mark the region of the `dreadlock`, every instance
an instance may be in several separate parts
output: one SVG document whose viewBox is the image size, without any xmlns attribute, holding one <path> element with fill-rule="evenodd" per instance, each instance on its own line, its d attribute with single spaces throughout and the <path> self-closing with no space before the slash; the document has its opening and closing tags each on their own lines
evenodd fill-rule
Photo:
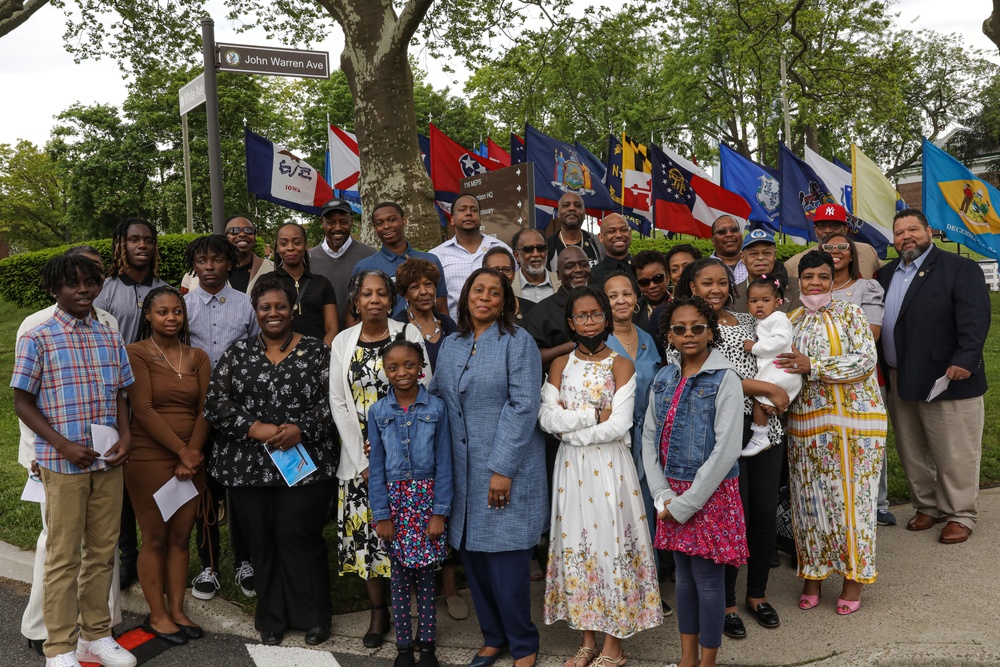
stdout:
<svg viewBox="0 0 1000 667">
<path fill-rule="evenodd" d="M 57 291 L 66 285 L 77 282 L 81 273 L 85 280 L 91 279 L 100 284 L 103 280 L 97 265 L 94 261 L 81 255 L 61 255 L 48 260 L 42 268 L 40 272 L 43 287 L 47 293 L 54 296 Z"/>
<path fill-rule="evenodd" d="M 156 228 L 148 221 L 141 218 L 127 218 L 117 225 L 112 235 L 112 255 L 109 270 L 109 276 L 113 278 L 118 277 L 125 273 L 128 266 L 126 250 L 126 242 L 129 228 L 134 225 L 143 225 L 149 230 L 154 240 L 153 256 L 150 268 L 153 278 L 159 278 L 159 268 L 160 256 Z"/>
<path fill-rule="evenodd" d="M 154 302 L 159 297 L 165 295 L 172 295 L 177 297 L 181 304 L 183 312 L 183 322 L 181 330 L 178 334 L 178 338 L 181 343 L 189 344 L 190 340 L 189 338 L 188 319 L 185 301 L 178 290 L 168 285 L 164 285 L 153 289 L 148 294 L 143 301 L 140 319 L 140 327 L 137 340 L 144 340 L 151 337 L 152 333 L 152 328 L 151 323 L 147 318 Z"/>
<path fill-rule="evenodd" d="M 239 265 L 239 257 L 235 247 L 229 242 L 225 236 L 216 234 L 199 237 L 191 242 L 186 249 L 184 256 L 184 264 L 193 271 L 195 261 L 198 256 L 215 254 L 220 255 L 229 261 L 231 270 Z"/>
</svg>

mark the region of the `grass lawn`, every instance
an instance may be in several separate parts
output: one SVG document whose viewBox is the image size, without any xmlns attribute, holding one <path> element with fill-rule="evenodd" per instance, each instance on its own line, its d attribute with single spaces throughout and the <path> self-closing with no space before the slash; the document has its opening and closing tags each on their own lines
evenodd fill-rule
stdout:
<svg viewBox="0 0 1000 667">
<path fill-rule="evenodd" d="M 12 391 L 7 388 L 0 393 L 0 539 L 24 549 L 33 549 L 41 524 L 36 504 L 21 502 L 19 498 L 25 482 L 25 471 L 17 462 L 19 431 L 12 404 Z M 981 472 L 981 484 L 986 485 L 1000 484 L 1000 401 L 996 388 L 1000 386 L 1000 327 L 993 327 L 985 347 L 985 365 L 991 390 L 986 396 L 986 414 Z M 0 302 L 0 376 L 7 386 L 12 371 L 15 333 L 20 323 L 31 311 Z M 367 608 L 367 599 L 362 581 L 354 576 L 340 577 L 333 575 L 332 580 L 332 596 L 335 614 Z M 232 556 L 228 549 L 228 528 L 223 525 L 222 595 L 242 606 L 249 612 L 253 610 L 254 600 L 245 598 L 234 584 Z M 905 501 L 908 496 L 907 485 L 895 451 L 893 436 L 890 428 L 889 441 L 889 494 L 892 501 Z M 337 572 L 336 525 L 332 523 L 326 527 L 327 542 L 330 546 L 331 572 Z M 192 577 L 201 569 L 192 539 L 190 572 Z M 1000 311 L 1000 293 L 991 293 L 993 315 Z"/>
</svg>

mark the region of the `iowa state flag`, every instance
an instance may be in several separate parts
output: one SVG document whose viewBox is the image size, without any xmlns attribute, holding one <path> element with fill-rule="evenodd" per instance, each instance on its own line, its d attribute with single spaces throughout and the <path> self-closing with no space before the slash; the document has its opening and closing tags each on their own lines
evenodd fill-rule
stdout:
<svg viewBox="0 0 1000 667">
<path fill-rule="evenodd" d="M 923 166 L 922 207 L 931 227 L 945 232 L 950 240 L 964 244 L 974 251 L 994 259 L 1000 259 L 1000 218 L 996 208 L 1000 203 L 1000 192 L 990 184 L 977 177 L 956 159 L 924 138 L 923 143 Z"/>
<path fill-rule="evenodd" d="M 740 196 L 688 170 L 673 160 L 657 146 L 651 144 L 648 149 L 651 160 L 651 185 L 655 226 L 660 229 L 707 238 L 711 237 L 711 225 L 720 215 L 732 215 L 742 224 L 750 213 L 750 205 Z"/>
<path fill-rule="evenodd" d="M 451 204 L 461 191 L 460 183 L 462 179 L 501 168 L 501 164 L 479 156 L 467 150 L 444 134 L 434 124 L 429 125 L 429 138 L 431 177 L 435 193 L 435 199 L 450 219 Z"/>
<path fill-rule="evenodd" d="M 319 215 L 320 207 L 333 197 L 332 189 L 319 172 L 284 147 L 273 143 L 245 128 L 245 148 L 248 191 L 260 198 L 305 213 Z"/>
</svg>

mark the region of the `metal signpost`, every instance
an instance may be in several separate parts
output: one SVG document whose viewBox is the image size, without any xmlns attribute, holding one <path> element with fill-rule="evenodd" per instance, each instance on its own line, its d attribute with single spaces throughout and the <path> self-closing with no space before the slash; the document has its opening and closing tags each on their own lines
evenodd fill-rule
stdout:
<svg viewBox="0 0 1000 667">
<path fill-rule="evenodd" d="M 460 181 L 461 191 L 471 193 L 479 200 L 481 220 L 485 233 L 495 236 L 510 246 L 513 235 L 521 228 L 535 228 L 534 186 L 533 163 L 522 163 L 498 170 L 472 176 Z"/>
<path fill-rule="evenodd" d="M 205 90 L 204 74 L 201 74 L 179 90 L 179 104 L 182 123 L 182 135 L 186 214 L 186 233 L 193 233 L 193 205 L 190 162 L 189 141 L 187 118 L 187 113 L 206 101 Z"/>
</svg>

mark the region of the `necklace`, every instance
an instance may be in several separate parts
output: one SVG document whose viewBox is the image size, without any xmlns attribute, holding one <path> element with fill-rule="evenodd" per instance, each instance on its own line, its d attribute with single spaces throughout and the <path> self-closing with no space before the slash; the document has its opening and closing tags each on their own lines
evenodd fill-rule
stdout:
<svg viewBox="0 0 1000 667">
<path fill-rule="evenodd" d="M 596 350 L 592 352 L 583 352 L 578 343 L 576 347 L 576 351 L 581 355 L 585 357 L 590 358 L 598 355 L 602 353 L 607 347 L 606 343 L 602 343 L 601 347 Z"/>
<path fill-rule="evenodd" d="M 637 331 L 634 325 L 629 324 L 629 327 L 632 334 L 631 339 L 626 341 L 621 337 L 624 345 L 627 349 L 631 349 L 636 341 L 637 335 Z"/>
<path fill-rule="evenodd" d="M 182 372 L 173 366 L 163 351 L 151 337 L 150 340 L 154 346 L 159 352 L 168 366 L 176 373 L 179 379 L 183 378 Z M 178 366 L 183 366 L 183 346 L 179 345 L 179 355 Z"/>
<path fill-rule="evenodd" d="M 389 333 L 388 327 L 378 336 L 374 338 L 366 335 L 362 328 L 360 332 L 360 338 L 365 342 L 371 343 L 383 340 L 384 338 L 388 337 Z"/>
<path fill-rule="evenodd" d="M 407 311 L 410 321 L 415 325 L 427 341 L 429 341 L 440 333 L 441 329 L 440 324 L 440 320 L 432 315 L 432 319 L 435 326 L 434 330 L 432 334 L 425 334 L 421 325 L 414 315 L 411 309 L 408 308 Z"/>
<path fill-rule="evenodd" d="M 582 249 L 584 240 L 584 238 L 581 230 L 581 238 L 580 242 L 574 243 L 569 243 L 565 241 L 562 230 L 559 230 L 558 234 L 560 241 L 563 243 L 564 247 L 577 247 Z"/>
<path fill-rule="evenodd" d="M 849 277 L 846 281 L 839 286 L 834 286 L 832 291 L 836 291 L 844 288 L 851 284 L 851 283 L 855 280 Z"/>
</svg>

